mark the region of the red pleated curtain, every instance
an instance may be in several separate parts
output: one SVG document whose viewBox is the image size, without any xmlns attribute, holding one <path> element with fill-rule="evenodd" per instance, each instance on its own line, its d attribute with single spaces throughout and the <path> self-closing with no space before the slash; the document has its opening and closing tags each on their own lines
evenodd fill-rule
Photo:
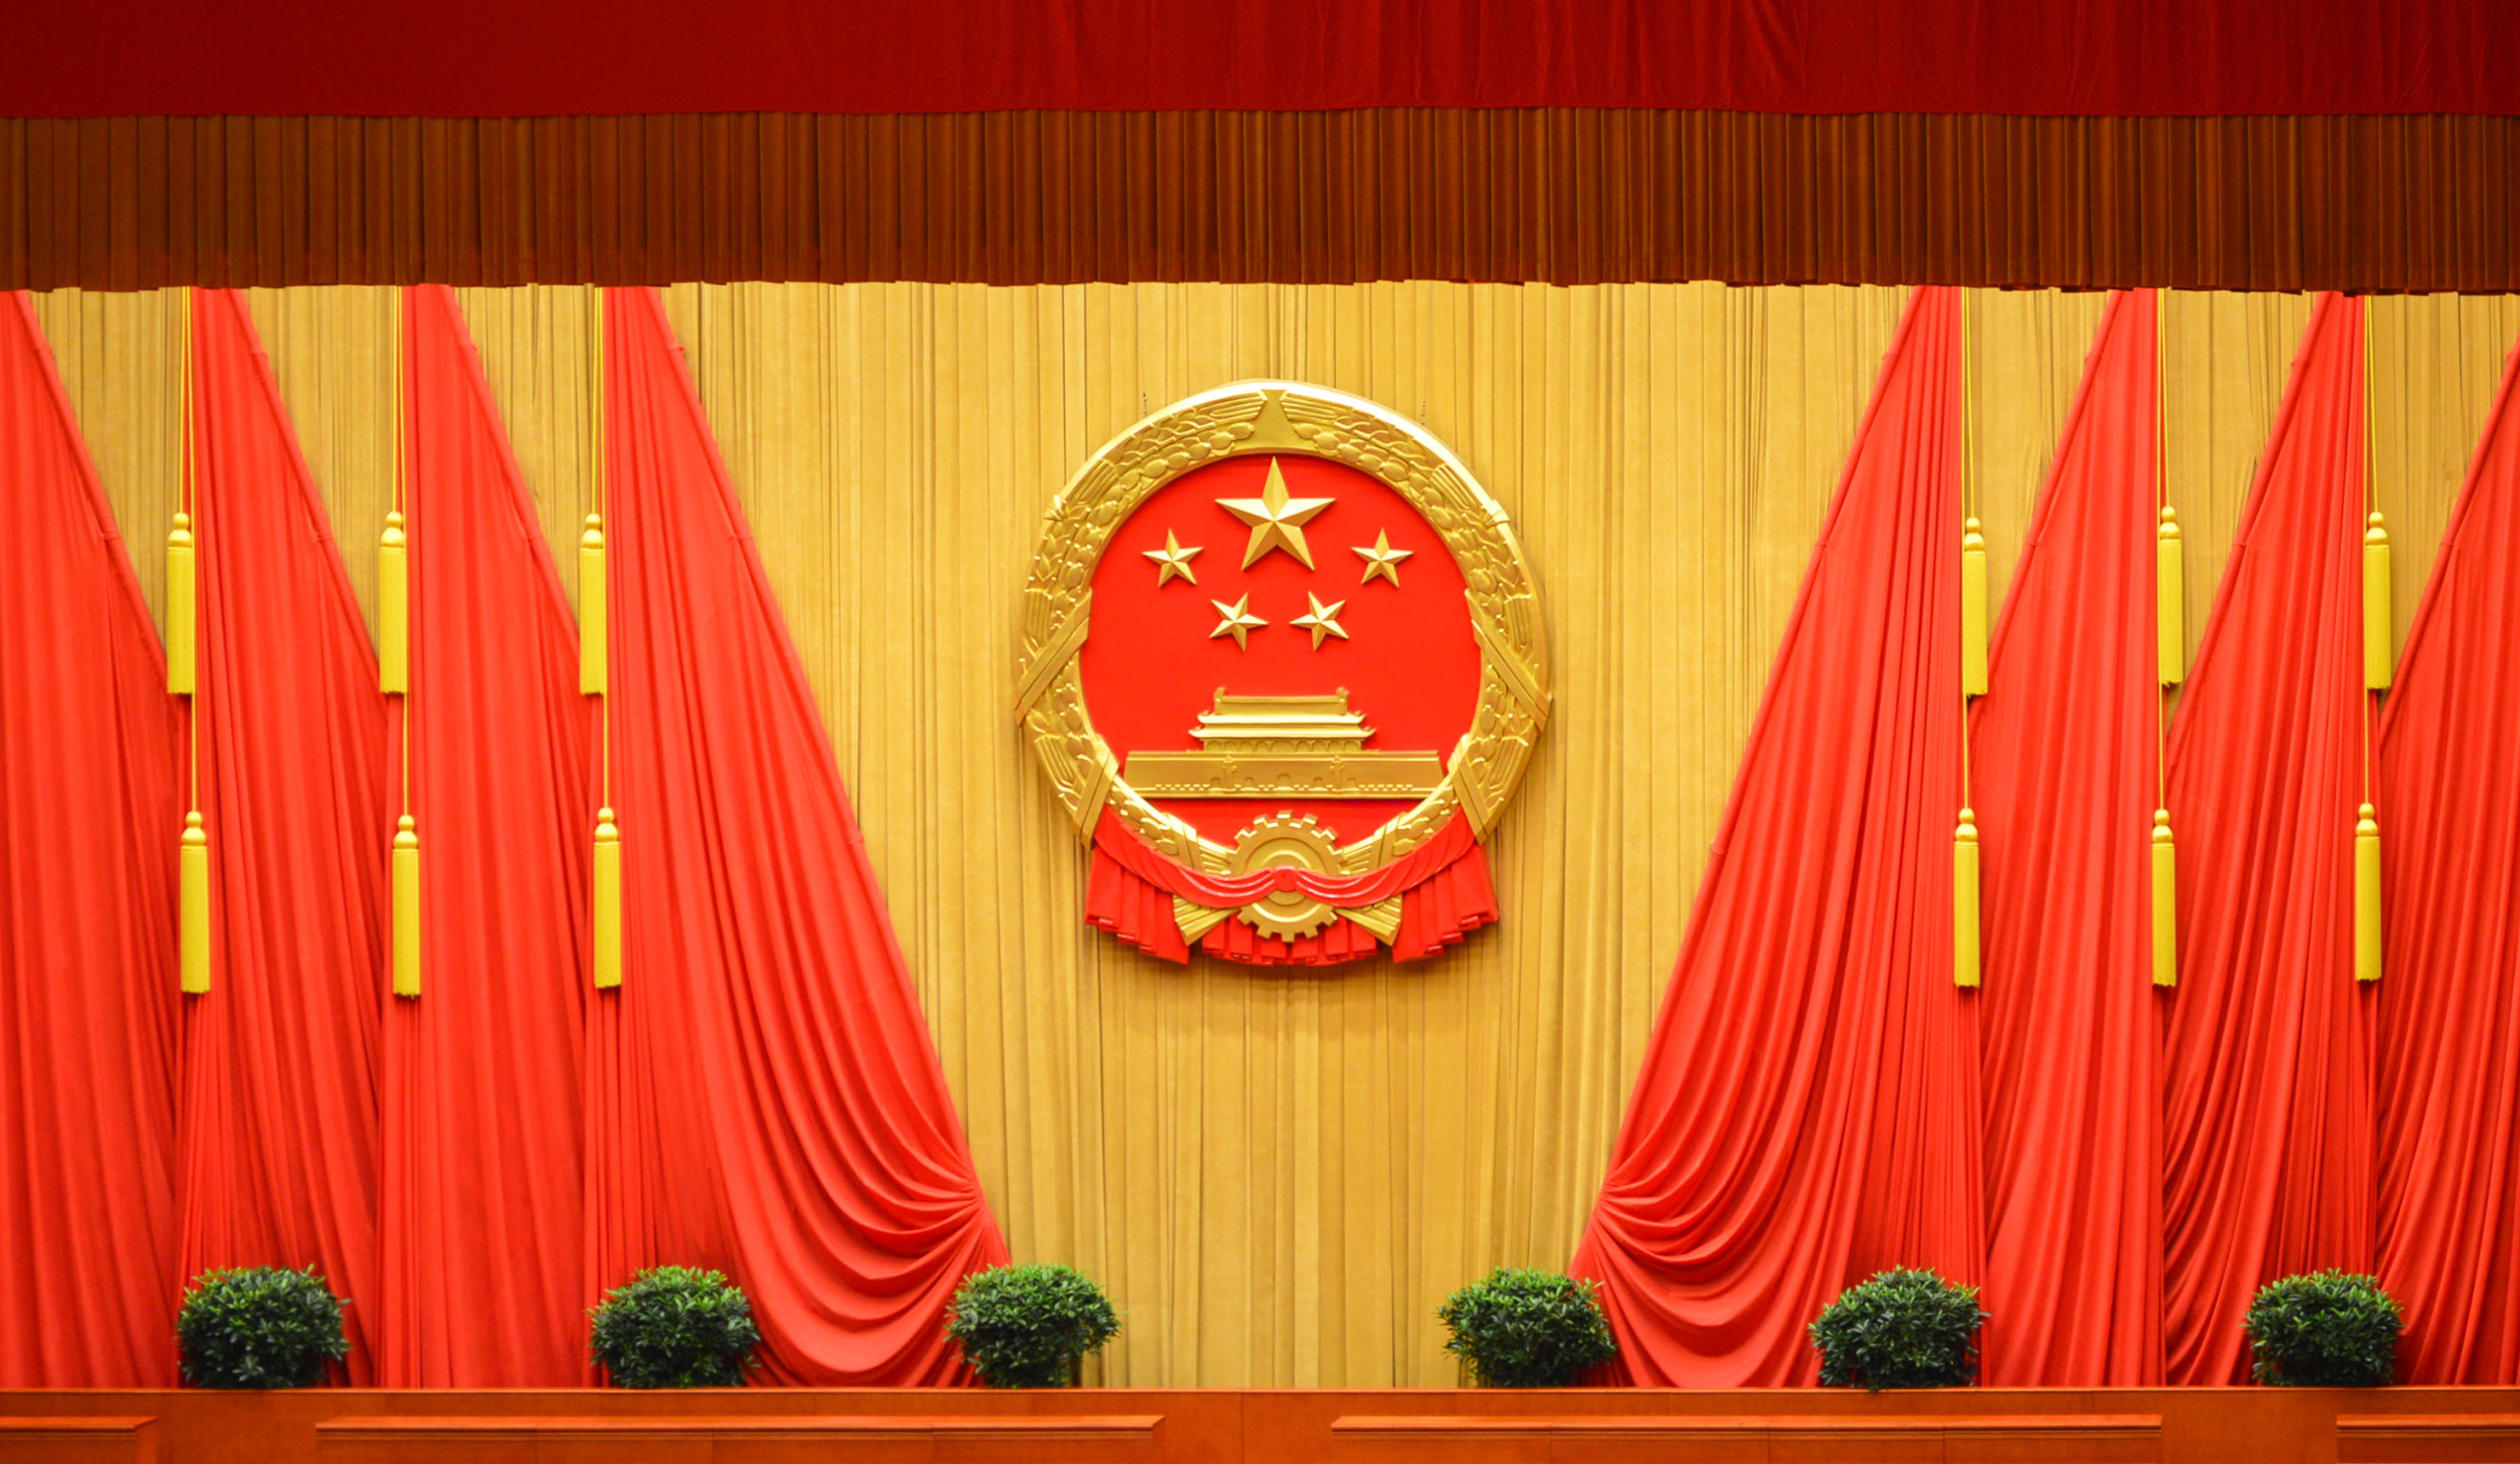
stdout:
<svg viewBox="0 0 2520 1464">
<path fill-rule="evenodd" d="M 2404 652 L 2380 731 L 2379 780 L 2385 830 L 2385 965 L 2377 1020 L 2379 1149 L 2378 1267 L 2382 1283 L 2407 1308 L 2400 1376 L 2419 1383 L 2520 1384 L 2520 603 L 2511 572 L 2520 559 L 2520 350 L 2511 355 Z"/>
<path fill-rule="evenodd" d="M 175 850 L 180 821 L 180 709 L 168 693 L 158 637 L 27 295 L 0 296 L 0 1284 L 17 1323 L 0 1329 L 0 1388 L 155 1387 L 172 1384 L 178 1229 L 175 1143 L 178 998 L 175 965 Z"/>
<path fill-rule="evenodd" d="M 1803 1327 L 1842 1288 L 1887 1266 L 1927 1265 L 1960 1282 L 1978 1281 L 1984 1253 L 1976 1011 L 1953 983 L 1950 850 L 1961 797 L 1959 295 L 1952 288 L 1918 290 L 1897 333 L 1829 513 L 1745 752 L 1657 1027 L 1573 1270 L 1598 1281 L 1622 1350 L 1615 1370 L 1636 1383 L 1699 1386 L 1793 1385 L 1817 1379 Z"/>
<path fill-rule="evenodd" d="M 610 787 L 623 845 L 623 986 L 598 997 L 591 1097 L 594 1269 L 609 1285 L 644 1263 L 724 1263 L 757 1301 L 769 1378 L 830 1385 L 935 1383 L 969 1377 L 941 1328 L 946 1301 L 964 1273 L 1006 1258 L 840 780 L 826 733 L 656 292 L 638 288 L 605 295 L 604 506 L 611 579 Z"/>
<path fill-rule="evenodd" d="M 241 294 L 197 290 L 192 305 L 192 434 L 200 590 L 198 730 L 200 790 L 211 866 L 211 990 L 186 999 L 181 1105 L 183 1275 L 234 1265 L 315 1266 L 346 1298 L 352 1382 L 372 1380 L 377 1291 L 378 1098 L 388 839 L 386 716 L 373 647 Z"/>
<path fill-rule="evenodd" d="M 2164 1005 L 2166 1380 L 2177 1386 L 2241 1381 L 2248 1363 L 2241 1319 L 2257 1287 L 2286 1274 L 2332 1267 L 2367 1272 L 2373 1265 L 2374 1140 L 2369 991 L 2358 989 L 2353 961 L 2353 848 L 2359 804 L 2368 799 L 2369 699 L 2363 688 L 2361 566 L 2365 508 L 2363 303 L 2352 297 L 2319 297 L 2252 486 L 2200 649 L 2169 735 L 2169 803 L 2178 841 L 2179 984 Z"/>
<path fill-rule="evenodd" d="M 1973 797 L 1982 839 L 1984 977 L 1983 1042 L 1988 1243 L 1984 1380 L 1998 1386 L 2158 1385 L 2161 1377 L 2161 1101 L 2150 966 L 2149 839 L 2161 769 L 2156 642 L 2156 506 L 2159 481 L 2157 303 L 2152 290 L 2111 295 L 2039 502 L 1990 652 L 1989 692 L 1971 711 Z"/>
<path fill-rule="evenodd" d="M 381 1381 L 400 1387 L 570 1386 L 585 1379 L 587 1288 L 581 1115 L 594 714 L 579 692 L 576 624 L 453 292 L 426 286 L 403 292 L 404 501 L 410 572 L 411 679 L 401 767 L 422 851 L 422 996 L 391 1002 L 384 1031 L 384 1169 Z"/>
</svg>

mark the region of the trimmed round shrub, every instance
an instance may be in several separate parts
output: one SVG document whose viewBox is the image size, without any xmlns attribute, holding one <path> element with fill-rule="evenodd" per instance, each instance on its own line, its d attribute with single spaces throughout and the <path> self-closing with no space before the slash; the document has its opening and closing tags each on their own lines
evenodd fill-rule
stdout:
<svg viewBox="0 0 2520 1464">
<path fill-rule="evenodd" d="M 1821 1358 L 1821 1381 L 1825 1386 L 1863 1387 L 1873 1390 L 1964 1386 L 1975 1380 L 1979 1368 L 1979 1339 L 1988 1313 L 1980 1308 L 1978 1288 L 1953 1285 L 1931 1270 L 1894 1268 L 1848 1289 L 1809 1325 L 1809 1335 Z"/>
<path fill-rule="evenodd" d="M 980 1271 L 966 1277 L 952 1299 L 945 1327 L 985 1385 L 993 1387 L 1061 1387 L 1069 1384 L 1083 1359 L 1097 1351 L 1119 1331 L 1119 1317 L 1097 1284 L 1069 1266 L 1032 1263 Z"/>
<path fill-rule="evenodd" d="M 177 1322 L 182 1375 L 196 1386 L 224 1389 L 297 1388 L 322 1383 L 329 1364 L 349 1354 L 342 1316 L 345 1304 L 313 1269 L 243 1268 L 207 1271 L 194 1280 L 183 1298 Z"/>
<path fill-rule="evenodd" d="M 1616 1357 L 1616 1343 L 1596 1295 L 1595 1283 L 1544 1270 L 1498 1267 L 1482 1280 L 1453 1293 L 1436 1313 L 1452 1335 L 1444 1347 L 1464 1360 L 1474 1380 L 1481 1387 L 1563 1387 L 1572 1385 L 1584 1372 Z"/>
<path fill-rule="evenodd" d="M 2282 1278 L 2262 1288 L 2252 1301 L 2243 1325 L 2252 1351 L 2252 1374 L 2260 1383 L 2283 1386 L 2372 1387 L 2391 1382 L 2404 1319 L 2399 1305 L 2379 1288 L 2375 1278 L 2337 1270 Z"/>
<path fill-rule="evenodd" d="M 641 1272 L 628 1284 L 608 1293 L 592 1311 L 592 1353 L 616 1386 L 634 1389 L 739 1386 L 761 1337 L 747 1296 L 719 1271 L 665 1265 Z"/>
</svg>

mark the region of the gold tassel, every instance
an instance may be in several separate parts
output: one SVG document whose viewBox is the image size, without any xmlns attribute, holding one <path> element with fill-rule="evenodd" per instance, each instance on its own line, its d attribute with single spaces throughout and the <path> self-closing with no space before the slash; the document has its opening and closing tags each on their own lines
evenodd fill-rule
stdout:
<svg viewBox="0 0 2520 1464">
<path fill-rule="evenodd" d="M 1965 518 L 1962 551 L 1962 589 L 1963 691 L 1966 696 L 1984 696 L 1988 685 L 1988 592 L 1984 538 L 1978 518 Z"/>
<path fill-rule="evenodd" d="M 2161 510 L 2157 535 L 2157 622 L 2159 680 L 2162 685 L 2174 685 L 2183 681 L 2185 667 L 2183 611 L 2183 542 L 2174 508 L 2165 505 Z"/>
<path fill-rule="evenodd" d="M 2175 987 L 2177 972 L 2175 924 L 2175 850 L 2167 808 L 2157 808 L 2151 833 L 2152 918 L 2152 979 L 2155 987 Z"/>
<path fill-rule="evenodd" d="M 2355 969 L 2358 982 L 2376 982 L 2381 976 L 2382 960 L 2381 894 L 2381 859 L 2380 838 L 2373 805 L 2365 802 L 2360 806 L 2355 838 Z"/>
<path fill-rule="evenodd" d="M 2389 541 L 2382 515 L 2376 511 L 2370 513 L 2364 538 L 2362 571 L 2365 685 L 2368 690 L 2384 690 L 2390 686 L 2393 676 L 2391 561 Z"/>
<path fill-rule="evenodd" d="M 621 984 L 621 918 L 622 914 L 620 845 L 612 809 L 605 807 L 599 809 L 593 856 L 593 919 L 592 945 L 593 985 L 598 988 L 614 988 Z"/>
<path fill-rule="evenodd" d="M 167 645 L 167 688 L 170 694 L 192 696 L 196 687 L 196 615 L 197 611 L 194 546 L 189 514 L 176 512 L 167 541 L 165 567 Z"/>
<path fill-rule="evenodd" d="M 413 815 L 402 814 L 392 844 L 392 887 L 393 911 L 392 990 L 397 997 L 417 998 L 421 993 L 420 852 Z"/>
<path fill-rule="evenodd" d="M 601 695 L 607 692 L 608 650 L 604 539 L 600 514 L 589 513 L 581 540 L 579 600 L 581 655 L 581 694 Z"/>
<path fill-rule="evenodd" d="M 409 693 L 409 589 L 406 541 L 403 514 L 389 510 L 379 547 L 380 689 L 386 695 Z"/>
<path fill-rule="evenodd" d="M 1965 807 L 1960 810 L 1954 845 L 1954 977 L 1956 986 L 1973 988 L 1981 986 L 1979 838 L 1972 809 Z"/>
<path fill-rule="evenodd" d="M 211 989 L 210 915 L 210 878 L 206 833 L 200 811 L 188 811 L 179 848 L 179 989 L 188 994 L 205 994 Z"/>
</svg>

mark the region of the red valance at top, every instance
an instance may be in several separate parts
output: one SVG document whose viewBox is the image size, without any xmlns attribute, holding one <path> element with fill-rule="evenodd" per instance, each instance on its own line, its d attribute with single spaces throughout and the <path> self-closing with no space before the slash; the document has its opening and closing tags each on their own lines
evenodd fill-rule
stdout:
<svg viewBox="0 0 2520 1464">
<path fill-rule="evenodd" d="M 1826 113 L 1887 112 L 2114 115 L 2508 112 L 2514 105 L 2505 68 L 2520 43 L 2520 11 L 2503 0 L 2372 4 L 2364 0 L 2134 0 L 2069 5 L 1994 0 L 1247 0 L 1221 6 L 1142 0 L 959 0 L 944 6 L 868 0 L 449 0 L 424 8 L 207 0 L 90 0 L 82 5 L 17 6 L 0 58 L 0 111 L 29 117 L 178 114 L 491 116 L 742 111 L 879 113 L 1050 108 L 1106 110 L 1594 106 Z"/>
</svg>

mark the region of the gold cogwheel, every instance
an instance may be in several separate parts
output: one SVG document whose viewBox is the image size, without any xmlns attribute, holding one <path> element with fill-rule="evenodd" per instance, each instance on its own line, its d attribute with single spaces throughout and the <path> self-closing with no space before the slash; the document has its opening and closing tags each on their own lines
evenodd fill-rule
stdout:
<svg viewBox="0 0 2520 1464">
<path fill-rule="evenodd" d="M 1261 817 L 1239 831 L 1228 866 L 1234 874 L 1275 867 L 1295 867 L 1326 874 L 1338 868 L 1336 841 L 1312 816 L 1286 812 Z M 1338 917 L 1331 905 L 1299 891 L 1290 890 L 1270 894 L 1239 909 L 1238 917 L 1263 934 L 1292 940 L 1318 932 Z"/>
</svg>

